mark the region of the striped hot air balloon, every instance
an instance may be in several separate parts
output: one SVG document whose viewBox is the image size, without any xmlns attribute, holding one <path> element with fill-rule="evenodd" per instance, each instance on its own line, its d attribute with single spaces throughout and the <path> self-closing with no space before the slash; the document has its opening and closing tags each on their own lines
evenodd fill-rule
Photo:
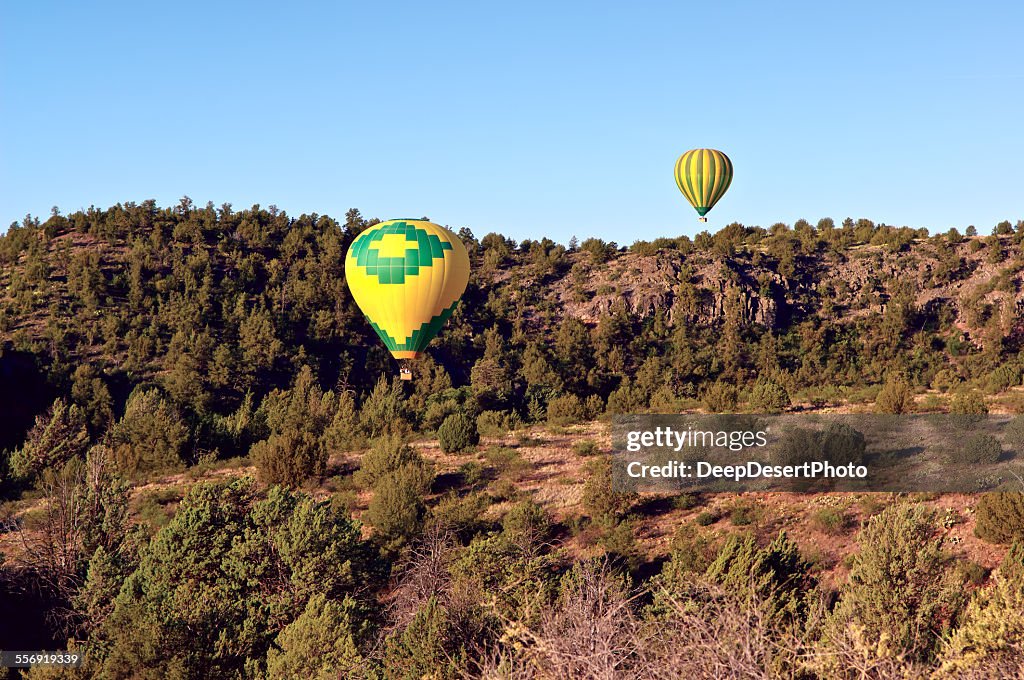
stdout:
<svg viewBox="0 0 1024 680">
<path fill-rule="evenodd" d="M 345 275 L 353 298 L 387 348 L 397 360 L 417 359 L 453 312 L 468 283 L 470 267 L 467 251 L 456 235 L 443 227 L 424 220 L 396 219 L 375 225 L 359 234 L 350 247 L 345 260 Z M 404 363 L 400 374 L 404 380 L 412 377 Z"/>
<path fill-rule="evenodd" d="M 675 181 L 680 191 L 699 214 L 699 220 L 703 222 L 708 221 L 705 216 L 729 188 L 733 177 L 733 164 L 723 152 L 712 149 L 702 148 L 687 151 L 680 156 L 675 165 Z"/>
</svg>

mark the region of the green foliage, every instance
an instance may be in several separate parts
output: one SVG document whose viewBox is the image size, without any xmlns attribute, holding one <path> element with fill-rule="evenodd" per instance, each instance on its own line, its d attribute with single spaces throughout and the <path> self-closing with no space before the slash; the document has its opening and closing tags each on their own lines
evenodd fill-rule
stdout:
<svg viewBox="0 0 1024 680">
<path fill-rule="evenodd" d="M 516 429 L 521 424 L 518 416 L 515 412 L 483 411 L 477 418 L 477 427 L 479 434 L 487 436 L 503 436 L 508 432 Z"/>
<path fill-rule="evenodd" d="M 905 654 L 912 658 L 924 659 L 930 656 L 949 621 L 958 610 L 961 602 L 961 590 L 949 570 L 932 515 L 923 507 L 898 504 L 887 508 L 872 518 L 858 536 L 858 551 L 853 559 L 848 583 L 843 590 L 838 604 L 830 617 L 829 625 L 841 629 L 857 626 L 871 645 L 882 644 L 896 654 Z"/>
<path fill-rule="evenodd" d="M 584 485 L 582 502 L 585 510 L 593 519 L 617 519 L 622 517 L 636 499 L 636 494 L 622 492 L 614 490 L 612 476 L 612 467 L 611 460 L 607 457 L 600 457 L 591 462 L 588 466 L 588 476 Z"/>
<path fill-rule="evenodd" d="M 699 526 L 709 526 L 717 521 L 722 517 L 717 512 L 706 510 L 701 512 L 694 518 L 694 522 Z"/>
<path fill-rule="evenodd" d="M 402 468 L 418 469 L 417 493 L 423 493 L 428 488 L 432 475 L 427 464 L 417 450 L 410 446 L 398 435 L 388 435 L 374 441 L 371 447 L 362 457 L 359 470 L 354 474 L 354 482 L 363 489 L 374 488 L 384 478 Z"/>
<path fill-rule="evenodd" d="M 476 399 L 469 388 L 463 387 L 457 389 L 449 387 L 438 392 L 430 394 L 425 401 L 426 407 L 422 416 L 422 426 L 429 430 L 437 430 L 448 416 L 457 413 L 463 413 L 467 415 L 473 415 L 476 410 Z"/>
<path fill-rule="evenodd" d="M 981 495 L 975 508 L 976 516 L 975 534 L 980 538 L 991 543 L 999 543 L 1006 544 L 1019 539 L 1024 540 L 1024 492 L 993 492 Z"/>
<path fill-rule="evenodd" d="M 367 437 L 374 438 L 390 433 L 403 434 L 410 429 L 404 396 L 401 383 L 397 380 L 390 381 L 383 374 L 379 379 L 371 392 L 364 401 L 360 413 L 360 424 Z"/>
<path fill-rule="evenodd" d="M 174 468 L 182 464 L 190 432 L 176 409 L 155 389 L 140 389 L 133 391 L 128 400 L 124 415 L 112 428 L 111 437 L 117 462 L 122 470 L 131 474 L 160 471 Z"/>
<path fill-rule="evenodd" d="M 597 443 L 589 439 L 576 442 L 573 446 L 573 450 L 575 454 L 581 457 L 588 457 L 596 455 L 600 452 Z"/>
<path fill-rule="evenodd" d="M 45 414 L 37 417 L 34 425 L 27 435 L 25 443 L 11 455 L 9 464 L 12 473 L 17 477 L 31 479 L 40 474 L 43 470 L 58 467 L 71 460 L 83 457 L 89 441 L 85 417 L 81 409 L 75 404 L 69 405 L 59 397 Z"/>
<path fill-rule="evenodd" d="M 589 255 L 591 263 L 596 264 L 601 264 L 607 262 L 614 255 L 617 250 L 617 245 L 613 242 L 606 242 L 598 238 L 587 238 L 580 244 L 580 250 Z"/>
<path fill-rule="evenodd" d="M 778 413 L 789 407 L 791 403 L 790 396 L 783 385 L 767 377 L 761 377 L 756 381 L 751 393 L 750 402 L 751 407 L 754 411 L 764 413 Z"/>
<path fill-rule="evenodd" d="M 807 609 L 803 594 L 809 583 L 808 565 L 801 557 L 798 546 L 783 531 L 767 546 L 759 549 L 753 537 L 741 537 L 734 534 L 729 537 L 706 572 L 707 578 L 731 591 L 756 593 L 767 604 L 768 614 L 774 618 L 792 620 L 802 617 Z"/>
<path fill-rule="evenodd" d="M 127 669 L 145 678 L 194 677 L 217 678 L 233 677 L 265 658 L 279 631 L 307 611 L 307 605 L 314 596 L 343 601 L 346 596 L 353 597 L 375 578 L 357 527 L 351 521 L 332 512 L 328 505 L 272 487 L 265 500 L 257 499 L 252 481 L 244 479 L 226 483 L 203 483 L 190 488 L 173 520 L 156 534 L 114 600 L 113 609 L 97 633 L 100 673 L 116 677 Z"/>
<path fill-rule="evenodd" d="M 476 446 L 479 442 L 479 435 L 475 421 L 463 413 L 454 413 L 446 418 L 438 430 L 438 439 L 441 449 L 447 453 L 466 451 Z"/>
<path fill-rule="evenodd" d="M 507 511 L 502 519 L 502 527 L 503 533 L 510 541 L 526 550 L 546 541 L 551 531 L 551 522 L 545 511 L 535 502 L 527 500 L 515 504 Z"/>
<path fill-rule="evenodd" d="M 950 413 L 957 415 L 974 415 L 978 416 L 987 414 L 988 410 L 983 397 L 980 393 L 968 390 L 964 390 L 957 393 L 952 400 L 950 406 Z"/>
<path fill-rule="evenodd" d="M 998 439 L 988 433 L 973 433 L 960 442 L 952 442 L 950 446 L 949 455 L 952 462 L 958 465 L 983 465 L 992 464 L 998 461 L 1002 453 L 1001 445 Z"/>
<path fill-rule="evenodd" d="M 359 416 L 354 397 L 348 392 L 338 393 L 336 410 L 331 422 L 324 431 L 324 444 L 328 452 L 335 451 L 348 451 L 360 447 L 364 442 L 359 423 Z"/>
<path fill-rule="evenodd" d="M 420 531 L 425 511 L 422 495 L 425 481 L 422 468 L 407 463 L 377 480 L 374 486 L 374 495 L 362 518 L 374 528 L 374 538 L 385 553 L 392 554 L 408 543 Z"/>
<path fill-rule="evenodd" d="M 529 461 L 523 458 L 522 454 L 517 449 L 501 446 L 491 446 L 484 451 L 483 455 L 488 464 L 494 468 L 498 475 L 504 478 L 517 479 L 532 467 Z"/>
<path fill-rule="evenodd" d="M 960 624 L 945 645 L 940 658 L 942 672 L 947 678 L 980 673 L 988 677 L 1011 677 L 1024 652 L 1024 552 L 1018 548 L 1010 552 L 989 587 L 977 589 L 964 611 Z"/>
<path fill-rule="evenodd" d="M 83 410 L 91 427 L 96 431 L 103 429 L 111 423 L 113 419 L 112 397 L 106 384 L 91 364 L 81 364 L 74 370 L 71 392 L 71 397 Z"/>
<path fill-rule="evenodd" d="M 674 533 L 670 547 L 669 557 L 655 581 L 652 589 L 656 594 L 661 586 L 673 593 L 681 592 L 685 581 L 692 575 L 705 573 L 718 556 L 718 545 L 705 533 L 700 531 L 691 525 L 683 524 Z"/>
<path fill-rule="evenodd" d="M 747 526 L 755 523 L 760 514 L 758 508 L 752 504 L 744 502 L 739 502 L 732 507 L 729 514 L 730 523 L 734 526 Z"/>
<path fill-rule="evenodd" d="M 987 381 L 987 387 L 989 391 L 995 393 L 1002 392 L 1010 388 L 1021 384 L 1022 376 L 1022 371 L 1020 365 L 1004 364 L 995 368 L 989 375 Z"/>
<path fill-rule="evenodd" d="M 835 508 L 825 507 L 817 510 L 810 515 L 810 525 L 816 530 L 829 535 L 838 535 L 843 533 L 847 529 L 849 522 L 848 518 L 842 510 Z"/>
<path fill-rule="evenodd" d="M 446 530 L 454 532 L 458 537 L 469 537 L 486 528 L 488 524 L 481 519 L 481 515 L 486 511 L 490 504 L 490 499 L 487 494 L 481 491 L 476 491 L 462 495 L 452 492 L 447 494 L 437 501 L 435 505 L 429 510 L 428 525 L 438 526 Z"/>
<path fill-rule="evenodd" d="M 911 412 L 913 408 L 913 392 L 908 383 L 901 378 L 894 378 L 887 381 L 877 396 L 875 403 L 875 412 L 883 414 L 901 414 Z"/>
<path fill-rule="evenodd" d="M 586 416 L 586 411 L 583 403 L 577 395 L 573 394 L 563 394 L 552 399 L 548 402 L 547 411 L 547 419 L 549 423 L 562 426 L 578 423 L 584 420 Z"/>
<path fill-rule="evenodd" d="M 304 611 L 297 618 L 282 629 L 267 654 L 267 675 L 272 678 L 309 678 L 313 680 L 333 680 L 339 677 L 356 678 L 366 666 L 366 661 L 359 652 L 357 641 L 365 625 L 364 615 L 356 601 L 348 597 L 338 602 L 330 600 L 319 593 L 309 598 Z"/>
<path fill-rule="evenodd" d="M 713 413 L 730 413 L 735 412 L 738 401 L 738 392 L 735 386 L 720 380 L 709 385 L 705 390 L 702 396 L 703 405 L 708 412 Z"/>
<path fill-rule="evenodd" d="M 785 430 L 780 440 L 777 452 L 783 464 L 797 465 L 807 462 L 825 459 L 837 466 L 846 465 L 850 463 L 857 465 L 862 462 L 866 449 L 866 438 L 857 430 L 844 423 L 832 422 L 821 430 L 793 426 Z"/>
<path fill-rule="evenodd" d="M 696 237 L 638 243 L 628 252 L 589 238 L 579 253 L 544 240 L 517 243 L 493 233 L 478 242 L 464 234 L 475 269 L 466 300 L 430 349 L 412 385 L 383 377 L 394 364 L 358 311 L 343 280 L 344 253 L 352 238 L 372 222 L 351 210 L 342 224 L 326 216 L 195 206 L 188 200 L 162 209 L 150 201 L 25 220 L 0 237 L 0 357 L 5 375 L 17 375 L 6 404 L 0 465 L 9 458 L 37 490 L 24 489 L 1 470 L 2 492 L 58 497 L 58 481 L 88 510 L 75 515 L 67 569 L 60 576 L 74 610 L 75 635 L 97 661 L 96 677 L 235 677 L 472 675 L 484 648 L 503 655 L 506 670 L 536 652 L 553 604 L 561 617 L 586 590 L 581 569 L 561 599 L 554 597 L 547 523 L 514 482 L 534 464 L 515 449 L 497 448 L 463 469 L 465 483 L 481 486 L 493 470 L 501 477 L 485 491 L 456 489 L 423 508 L 432 473 L 419 456 L 399 442 L 383 453 L 376 442 L 356 476 L 374 494 L 366 519 L 379 548 L 391 556 L 414 541 L 424 520 L 453 528 L 454 543 L 429 588 L 437 595 L 432 609 L 426 598 L 402 618 L 379 617 L 362 598 L 379 594 L 378 566 L 355 532 L 334 555 L 321 541 L 359 505 L 351 488 L 335 494 L 340 513 L 274 488 L 265 506 L 254 488 L 187 495 L 175 513 L 177 487 L 142 492 L 133 519 L 151 527 L 126 527 L 127 488 L 107 471 L 94 489 L 85 451 L 117 460 L 124 472 L 148 473 L 250 452 L 263 480 L 296 485 L 323 474 L 328 455 L 360 449 L 368 439 L 440 428 L 448 416 L 464 413 L 484 435 L 502 437 L 520 418 L 564 426 L 608 413 L 691 410 L 700 398 L 708 411 L 736 411 L 737 385 L 751 390 L 749 408 L 760 411 L 786 410 L 791 394 L 814 404 L 879 400 L 881 411 L 911 411 L 914 392 L 930 384 L 943 392 L 963 384 L 1003 393 L 1021 382 L 1011 306 L 1020 260 L 1020 233 L 1000 223 L 1001 238 L 961 242 L 958 233 L 923 241 L 921 232 L 850 219 L 767 229 L 736 224 Z M 956 600 L 944 600 L 922 584 L 946 573 L 927 560 L 891 559 L 891 573 L 854 566 L 854 579 L 841 596 L 833 629 L 861 634 L 872 659 L 907 649 L 913 665 L 933 652 L 929 642 L 956 621 Z M 963 639 L 940 652 L 952 676 L 979 668 L 992 677 L 1009 675 L 987 658 L 1019 659 L 1016 592 L 979 588 L 977 612 L 965 614 Z M 626 513 L 632 501 L 611 493 L 609 471 L 588 476 L 584 499 L 592 519 L 583 523 L 583 538 L 595 540 L 606 552 L 638 555 L 634 529 Z M 687 582 L 717 555 L 708 532 L 678 538 L 664 572 L 684 573 Z M 806 435 L 804 444 L 829 448 L 833 461 L 862 459 L 864 438 L 852 431 Z M 979 531 L 999 541 L 1018 524 L 1002 502 L 979 501 Z M 727 596 L 708 586 L 686 590 L 679 604 L 705 617 Z M 616 624 L 626 641 L 646 632 L 625 606 Z M 958 394 L 951 405 L 967 425 L 986 412 Z M 491 498 L 511 502 L 500 529 L 484 511 Z M 20 516 L 36 532 L 49 512 L 40 503 Z M 820 531 L 833 532 L 835 517 L 824 510 L 811 518 Z M 43 416 L 38 430 L 31 417 L 58 396 L 63 408 Z M 632 292 L 632 300 L 593 298 L 593 290 Z M 365 624 L 387 623 L 383 639 L 366 638 Z M 344 585 L 334 584 L 347 561 L 360 565 Z M 754 563 L 753 552 L 736 552 L 730 564 Z M 753 633 L 760 611 L 739 610 Z M 582 619 L 579 630 L 600 630 L 602 618 Z M 873 593 L 892 599 L 869 606 L 855 603 Z M 663 648 L 673 647 L 672 628 L 658 629 Z M 34 367 L 24 374 L 5 372 L 21 360 Z M 703 511 L 695 523 L 715 523 L 718 511 Z M 1000 411 L 1015 408 L 1011 391 L 999 399 Z M 593 442 L 574 447 L 581 456 L 599 452 Z M 390 655 L 393 665 L 377 667 L 369 657 Z M 755 665 L 759 673 L 787 675 L 772 665 Z M 757 635 L 739 636 L 748 651 L 757 645 Z M 611 607 L 628 587 L 609 599 L 587 599 Z M 864 665 L 864 675 L 899 674 Z M 843 658 L 844 648 L 826 648 L 828 658 Z M 790 635 L 793 629 L 773 627 L 769 636 Z M 361 669 L 331 665 L 339 656 Z M 970 291 L 951 300 L 944 289 Z"/>
<path fill-rule="evenodd" d="M 1010 450 L 1015 452 L 1019 455 L 1024 455 L 1024 416 L 1017 416 L 1007 423 L 1003 430 L 1003 440 Z"/>
<path fill-rule="evenodd" d="M 433 596 L 417 613 L 406 628 L 387 640 L 384 658 L 385 677 L 389 680 L 419 680 L 426 677 L 442 680 L 459 677 L 460 660 L 464 653 L 457 649 L 458 643 L 447 610 Z"/>
<path fill-rule="evenodd" d="M 276 390 L 270 393 L 261 405 L 260 410 L 270 430 L 270 436 L 252 447 L 250 454 L 261 480 L 268 484 L 280 484 L 296 487 L 310 477 L 322 477 L 326 470 L 328 451 L 324 435 L 333 422 L 338 410 L 335 394 L 320 389 L 309 367 L 303 367 L 289 391 Z"/>
</svg>

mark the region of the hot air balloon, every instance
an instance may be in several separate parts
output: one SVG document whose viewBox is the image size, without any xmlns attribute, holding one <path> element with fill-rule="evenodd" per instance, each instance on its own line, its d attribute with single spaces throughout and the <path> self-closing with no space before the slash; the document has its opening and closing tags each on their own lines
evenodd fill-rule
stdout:
<svg viewBox="0 0 1024 680">
<path fill-rule="evenodd" d="M 394 219 L 375 225 L 360 233 L 349 248 L 345 262 L 345 275 L 354 300 L 387 348 L 401 364 L 400 376 L 411 380 L 411 371 L 405 362 L 419 358 L 453 312 L 468 283 L 470 267 L 467 251 L 457 236 L 449 230 L 425 220 L 415 219 Z"/>
<path fill-rule="evenodd" d="M 687 151 L 680 156 L 675 165 L 675 181 L 680 191 L 699 214 L 699 221 L 707 222 L 706 214 L 719 200 L 724 195 L 731 183 L 733 175 L 733 164 L 723 152 L 712 149 L 702 148 Z"/>
</svg>

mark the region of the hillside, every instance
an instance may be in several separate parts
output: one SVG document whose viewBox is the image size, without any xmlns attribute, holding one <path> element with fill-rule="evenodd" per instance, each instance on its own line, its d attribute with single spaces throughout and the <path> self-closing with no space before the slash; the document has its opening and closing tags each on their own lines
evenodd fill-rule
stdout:
<svg viewBox="0 0 1024 680">
<path fill-rule="evenodd" d="M 916 387 L 977 382 L 1020 351 L 1023 313 L 1021 230 L 1000 224 L 998 236 L 966 238 L 953 234 L 924 238 L 917 232 L 849 220 L 838 229 L 823 219 L 820 230 L 804 223 L 765 230 L 731 225 L 717 234 L 638 244 L 623 250 L 593 239 L 569 250 L 548 241 L 515 243 L 493 233 L 477 241 L 464 229 L 475 266 L 464 304 L 434 347 L 427 376 L 446 372 L 454 386 L 472 383 L 472 368 L 479 367 L 475 392 L 497 410 L 513 409 L 525 418 L 532 398 L 543 408 L 553 395 L 566 391 L 605 399 L 630 378 L 640 383 L 642 407 L 667 381 L 666 399 L 698 398 L 702 384 L 719 378 L 741 387 L 762 373 L 776 373 L 794 395 L 808 388 L 870 387 L 897 370 Z M 258 398 L 274 387 L 286 387 L 302 365 L 311 365 L 323 386 L 346 385 L 363 394 L 393 366 L 354 306 L 344 284 L 342 258 L 349 241 L 368 223 L 352 210 L 344 223 L 316 215 L 293 218 L 275 210 L 198 209 L 185 200 L 175 209 L 159 209 L 150 202 L 51 218 L 11 229 L 0 242 L 0 334 L 7 370 L 45 374 L 46 388 L 5 405 L 5 433 L 25 432 L 33 416 L 73 383 L 73 373 L 85 360 L 110 392 L 116 413 L 137 383 L 162 382 L 181 407 L 196 414 L 238 405 L 247 390 Z M 498 331 L 488 350 L 486 330 Z M 18 444 L 10 434 L 2 446 Z"/>
<path fill-rule="evenodd" d="M 409 384 L 396 380 L 395 365 L 353 303 L 344 282 L 343 255 L 357 233 L 374 223 L 353 210 L 341 221 L 318 215 L 289 216 L 275 209 L 198 208 L 187 199 L 170 209 L 148 202 L 25 221 L 0 238 L 0 614 L 22 612 L 23 626 L 0 625 L 12 645 L 82 649 L 93 664 L 80 677 L 244 677 L 713 677 L 833 678 L 845 664 L 872 677 L 1009 676 L 1024 652 L 1024 552 L 1009 545 L 1024 534 L 1024 507 L 1014 494 L 621 494 L 610 483 L 608 418 L 618 412 L 1024 412 L 1024 224 L 1000 223 L 989 236 L 934 235 L 862 221 L 725 228 L 717 233 L 633 243 L 524 241 L 460 230 L 474 264 L 469 289 Z M 1020 637 L 989 638 L 985 616 L 1000 616 Z"/>
</svg>

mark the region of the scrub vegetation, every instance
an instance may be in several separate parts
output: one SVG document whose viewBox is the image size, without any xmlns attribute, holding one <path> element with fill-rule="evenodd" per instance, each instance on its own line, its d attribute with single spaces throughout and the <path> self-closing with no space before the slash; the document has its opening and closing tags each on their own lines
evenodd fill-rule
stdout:
<svg viewBox="0 0 1024 680">
<path fill-rule="evenodd" d="M 618 494 L 612 489 L 606 423 L 615 413 L 844 411 L 896 413 L 947 411 L 968 420 L 990 413 L 1023 413 L 1024 222 L 998 224 L 988 236 L 934 234 L 859 220 L 748 227 L 622 246 L 592 238 L 566 245 L 460 231 L 474 269 L 463 301 L 406 383 L 347 293 L 342 257 L 355 236 L 373 222 L 352 209 L 341 222 L 324 215 L 289 216 L 275 208 L 196 207 L 186 198 L 170 209 L 147 202 L 21 221 L 0 238 L 0 639 L 8 649 L 80 649 L 88 662 L 70 677 L 103 678 L 712 678 L 997 678 L 1024 672 L 1024 506 L 1010 479 L 1000 493 L 966 496 L 692 494 L 682 497 Z M 1015 455 L 980 437 L 963 453 L 972 464 Z M 864 453 L 856 432 L 839 432 L 844 460 Z"/>
</svg>

